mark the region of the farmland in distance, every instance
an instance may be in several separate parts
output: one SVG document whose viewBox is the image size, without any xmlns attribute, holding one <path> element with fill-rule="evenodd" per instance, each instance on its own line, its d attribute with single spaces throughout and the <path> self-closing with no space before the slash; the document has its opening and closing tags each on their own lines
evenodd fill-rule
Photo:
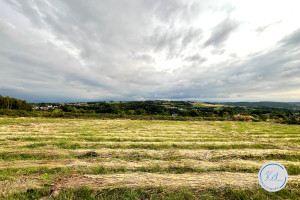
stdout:
<svg viewBox="0 0 300 200">
<path fill-rule="evenodd" d="M 265 122 L 207 121 L 130 120 L 64 119 L 30 118 L 16 118 L 2 117 L 0 123 L 0 199 L 82 199 L 86 198 L 93 199 L 238 199 L 262 198 L 277 199 L 296 199 L 300 197 L 300 126 Z M 270 193 L 263 190 L 258 183 L 257 175 L 262 165 L 272 161 L 277 162 L 285 166 L 290 176 L 286 188 L 276 193 Z"/>
</svg>

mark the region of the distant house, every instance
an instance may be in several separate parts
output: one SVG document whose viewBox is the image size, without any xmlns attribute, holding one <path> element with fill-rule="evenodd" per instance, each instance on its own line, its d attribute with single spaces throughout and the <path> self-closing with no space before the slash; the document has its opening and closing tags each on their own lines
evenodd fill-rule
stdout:
<svg viewBox="0 0 300 200">
<path fill-rule="evenodd" d="M 55 108 L 51 105 L 48 105 L 47 108 L 49 109 L 53 109 Z"/>
<path fill-rule="evenodd" d="M 178 114 L 172 114 L 173 118 L 174 117 L 178 116 Z"/>
</svg>

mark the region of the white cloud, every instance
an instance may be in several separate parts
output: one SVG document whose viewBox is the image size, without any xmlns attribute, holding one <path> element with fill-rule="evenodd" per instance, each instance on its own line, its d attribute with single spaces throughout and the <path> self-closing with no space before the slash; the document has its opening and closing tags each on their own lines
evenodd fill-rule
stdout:
<svg viewBox="0 0 300 200">
<path fill-rule="evenodd" d="M 33 101 L 109 100 L 154 99 L 161 98 L 170 99 L 231 100 L 281 100 L 280 94 L 284 94 L 286 100 L 296 100 L 300 82 L 298 77 L 300 60 L 299 43 L 299 26 L 297 21 L 300 17 L 298 1 L 261 1 L 219 0 L 205 1 L 157 0 L 124 2 L 115 0 L 109 1 L 90 1 L 86 2 L 73 0 L 65 1 L 54 0 L 50 1 L 25 1 L 7 0 L 0 2 L 0 64 L 1 68 L 0 81 L 0 94 L 13 96 Z"/>
</svg>

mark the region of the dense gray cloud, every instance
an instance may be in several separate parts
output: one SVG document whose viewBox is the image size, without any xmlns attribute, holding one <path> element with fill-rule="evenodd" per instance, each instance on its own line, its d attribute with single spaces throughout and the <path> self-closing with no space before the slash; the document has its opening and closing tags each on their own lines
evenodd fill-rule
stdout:
<svg viewBox="0 0 300 200">
<path fill-rule="evenodd" d="M 173 0 L 119 1 L 115 0 L 109 1 L 49 0 L 37 1 L 0 0 L 0 95 L 21 98 L 32 102 L 41 101 L 69 101 L 114 100 L 171 99 L 221 100 L 277 100 L 273 94 L 282 92 L 295 91 L 299 90 L 300 58 L 299 44 L 300 40 L 300 29 L 288 34 L 282 35 L 280 40 L 271 47 L 253 52 L 249 52 L 246 56 L 236 56 L 237 52 L 230 52 L 231 46 L 226 42 L 230 39 L 236 37 L 237 32 L 244 23 L 229 14 L 228 9 L 233 13 L 234 5 L 229 1 L 221 6 L 215 7 L 219 1 L 189 1 Z M 216 12 L 224 13 L 211 25 L 202 24 L 207 15 L 214 16 Z M 268 28 L 268 24 L 264 26 L 257 26 L 257 30 L 262 27 Z M 290 96 L 285 100 L 296 100 Z"/>
</svg>

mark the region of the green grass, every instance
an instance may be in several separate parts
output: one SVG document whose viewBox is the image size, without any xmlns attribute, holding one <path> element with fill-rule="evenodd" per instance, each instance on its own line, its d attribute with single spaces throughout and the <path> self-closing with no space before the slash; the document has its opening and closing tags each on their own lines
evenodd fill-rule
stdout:
<svg viewBox="0 0 300 200">
<path fill-rule="evenodd" d="M 130 161 L 140 161 L 145 159 L 156 160 L 178 160 L 181 159 L 177 156 L 171 156 L 171 155 L 164 158 L 165 157 L 159 156 L 153 156 L 146 153 L 140 154 L 142 153 L 136 152 L 128 155 L 120 155 L 118 154 L 112 155 L 112 158 L 123 160 Z"/>
<path fill-rule="evenodd" d="M 0 199 L 7 200 L 31 200 L 40 199 L 40 198 L 48 196 L 50 192 L 48 188 L 44 187 L 46 188 L 36 189 L 37 188 L 31 189 L 26 190 L 28 191 L 22 192 L 21 192 L 10 194 L 9 195 L 5 197 L 0 195 Z"/>
<path fill-rule="evenodd" d="M 51 138 L 47 138 L 33 137 L 10 137 L 12 138 L 7 138 L 7 140 L 14 141 L 32 141 L 32 142 L 44 140 L 49 139 Z"/>
<path fill-rule="evenodd" d="M 133 168 L 126 168 L 126 166 L 112 167 L 106 167 L 102 165 L 98 167 L 92 168 L 92 170 L 83 172 L 81 173 L 86 173 L 90 172 L 92 174 L 113 174 L 115 173 L 134 172 L 159 173 L 181 174 L 188 173 L 199 173 L 216 172 L 214 171 L 223 172 L 238 172 L 253 173 L 257 173 L 259 172 L 259 168 L 250 166 L 249 167 L 245 166 L 227 165 L 223 165 L 210 168 L 192 167 L 194 166 L 186 165 L 177 165 L 173 164 L 163 167 L 161 165 L 157 164 L 156 164 L 145 166 Z M 290 170 L 294 170 L 294 175 L 298 173 L 299 174 L 297 166 L 292 167 L 294 168 L 288 168 L 288 173 L 289 171 Z"/>
<path fill-rule="evenodd" d="M 225 138 L 203 138 L 205 139 L 200 138 L 188 139 L 180 138 L 176 138 L 174 139 L 169 136 L 165 137 L 164 139 L 160 138 L 150 139 L 145 138 L 141 139 L 137 139 L 133 137 L 129 138 L 119 137 L 111 138 L 99 137 L 95 136 L 97 137 L 83 137 L 71 138 L 74 140 L 78 141 L 97 142 L 154 142 L 152 143 L 161 142 L 204 142 L 223 141 L 227 141 L 227 139 Z M 245 141 L 239 138 L 235 138 L 231 141 Z"/>
<path fill-rule="evenodd" d="M 56 141 L 56 145 L 60 146 L 61 145 L 57 143 L 75 142 L 73 141 L 80 142 L 84 141 L 87 142 L 137 142 L 135 143 L 142 142 L 151 142 L 155 143 L 168 142 L 218 142 L 223 141 L 221 142 L 225 142 L 229 139 L 226 137 L 213 137 L 215 138 L 209 137 L 201 138 L 195 134 L 195 138 L 188 138 L 182 137 L 170 138 L 170 135 L 167 135 L 159 136 L 163 138 L 153 138 L 149 139 L 147 138 L 137 139 L 134 137 L 127 138 L 125 137 L 100 137 L 96 136 L 82 137 L 73 137 L 68 135 L 64 135 L 65 137 L 66 138 L 56 137 L 13 137 L 5 139 L 0 139 L 0 141 L 18 141 L 31 142 L 52 141 Z M 237 141 L 235 142 L 244 141 L 247 139 L 235 137 L 237 138 L 234 138 L 232 136 L 231 141 Z M 152 136 L 146 135 L 141 135 L 139 136 L 146 137 L 150 137 Z"/>
<path fill-rule="evenodd" d="M 93 175 L 94 174 L 105 174 L 120 173 L 124 173 L 128 171 L 126 167 L 126 166 L 113 167 L 109 168 L 102 166 L 94 168 L 92 170 Z"/>
<path fill-rule="evenodd" d="M 0 180 L 7 180 L 11 179 L 12 180 L 17 177 L 30 175 L 35 174 L 53 174 L 66 176 L 67 175 L 74 170 L 71 168 L 67 168 L 57 167 L 53 168 L 41 167 L 22 167 L 18 168 L 14 167 L 8 167 L 10 168 L 6 168 L 0 169 Z"/>
<path fill-rule="evenodd" d="M 30 153 L 8 152 L 0 152 L 0 160 L 6 161 L 27 160 L 48 160 L 71 159 L 89 160 L 94 159 L 98 160 L 107 159 L 116 159 L 128 161 L 135 161 L 152 160 L 156 160 L 171 161 L 180 160 L 185 158 L 187 157 L 177 155 L 173 152 L 171 151 L 165 154 L 157 155 L 151 155 L 147 153 L 141 153 L 137 151 L 135 152 L 121 154 L 123 153 L 120 153 L 112 152 L 108 154 L 104 154 L 88 155 L 88 152 L 92 152 L 94 151 L 90 151 L 81 153 L 73 152 L 69 152 L 69 154 L 64 155 L 56 154 L 52 154 L 45 152 Z M 33 146 L 29 145 L 25 148 L 30 148 Z M 33 148 L 37 148 L 38 145 L 34 145 Z"/>
<path fill-rule="evenodd" d="M 31 144 L 24 146 L 26 148 L 38 148 L 42 147 L 47 146 L 47 143 L 35 143 Z"/>
<path fill-rule="evenodd" d="M 127 154 L 119 154 L 115 153 L 110 157 L 117 159 L 129 161 L 134 161 L 151 160 L 158 160 L 171 161 L 180 160 L 185 158 L 187 157 L 181 156 L 177 156 L 175 152 L 171 151 L 166 154 L 155 155 L 151 155 L 147 153 L 141 153 L 137 151 Z"/>
<path fill-rule="evenodd" d="M 61 141 L 53 143 L 53 145 L 59 147 L 57 148 L 66 149 L 75 149 L 84 148 L 78 143 L 70 143 L 70 141 L 64 140 L 65 141 Z"/>
<path fill-rule="evenodd" d="M 21 160 L 53 160 L 58 159 L 65 158 L 64 156 L 48 154 L 46 153 L 26 153 L 8 152 L 0 152 L 0 160 L 8 161 Z"/>
<path fill-rule="evenodd" d="M 260 168 L 248 166 L 224 165 L 212 168 L 208 168 L 194 167 L 187 165 L 171 165 L 163 167 L 160 165 L 156 164 L 152 165 L 134 168 L 127 168 L 126 166 L 110 167 L 106 167 L 102 165 L 95 167 L 91 168 L 57 167 L 53 168 L 43 167 L 19 167 L 21 168 L 12 167 L 0 169 L 0 181 L 7 180 L 12 180 L 17 177 L 30 175 L 34 174 L 43 175 L 53 175 L 56 177 L 63 177 L 67 176 L 71 174 L 108 174 L 136 172 L 157 173 L 183 174 L 186 173 L 204 173 L 217 171 L 222 172 L 235 172 L 254 173 L 258 173 L 259 169 Z M 287 170 L 289 175 L 300 175 L 300 167 L 295 165 L 286 165 L 285 167 Z"/>
<path fill-rule="evenodd" d="M 300 166 L 295 165 L 291 164 L 290 165 L 286 165 L 285 167 L 289 175 L 299 175 L 300 173 Z"/>
<path fill-rule="evenodd" d="M 219 156 L 215 156 L 210 159 L 212 161 L 216 161 L 232 159 L 236 159 L 251 160 L 279 160 L 296 161 L 300 161 L 300 154 L 292 154 L 286 153 L 288 154 L 278 153 L 272 153 L 270 154 L 254 155 L 250 154 L 242 155 L 229 155 Z"/>
<path fill-rule="evenodd" d="M 288 142 L 298 144 L 300 144 L 300 139 L 292 139 L 288 140 Z"/>
<path fill-rule="evenodd" d="M 198 121 L 120 120 L 68 119 L 28 118 L 0 118 L 0 162 L 0 190 L 3 198 L 10 199 L 39 199 L 43 197 L 49 197 L 51 193 L 50 188 L 56 182 L 56 178 L 62 179 L 74 175 L 97 174 L 110 174 L 106 178 L 118 173 L 125 175 L 129 174 L 158 173 L 164 176 L 191 173 L 187 176 L 211 173 L 235 172 L 249 174 L 257 174 L 259 170 L 259 163 L 263 163 L 263 161 L 278 160 L 284 165 L 291 176 L 300 174 L 300 156 L 297 152 L 300 146 L 300 125 L 277 124 L 269 122 L 262 122 Z M 176 189 L 166 188 L 108 188 L 101 190 L 94 190 L 90 188 L 83 188 L 76 190 L 62 190 L 60 194 L 52 199 L 296 199 L 300 197 L 299 190 L 299 180 L 293 183 L 288 182 L 287 187 L 279 192 L 273 193 L 266 192 L 260 188 L 243 189 L 227 187 L 221 188 L 212 187 L 204 189 L 180 188 Z M 28 180 L 27 190 L 18 193 L 10 194 L 9 184 L 17 184 L 24 180 Z M 243 164 L 237 164 L 239 159 L 250 160 L 249 165 Z M 62 167 L 55 167 L 57 162 Z M 231 155 L 225 150 L 230 150 Z M 11 163 L 13 167 L 8 167 Z"/>
<path fill-rule="evenodd" d="M 77 148 L 88 149 L 98 149 L 102 148 L 117 149 L 147 149 L 151 150 L 172 149 L 205 149 L 209 150 L 224 149 L 279 149 L 279 147 L 275 145 L 265 144 L 236 144 L 220 145 L 200 144 L 178 144 L 175 143 L 171 144 L 130 144 L 126 145 L 120 144 L 96 144 L 89 146 L 81 146 Z M 61 148 L 68 148 L 68 146 L 65 146 Z"/>
<path fill-rule="evenodd" d="M 107 144 L 103 143 L 99 144 L 95 143 L 90 144 L 86 144 L 74 143 L 69 140 L 63 140 L 56 142 L 52 143 L 52 145 L 57 147 L 61 149 L 100 149 L 104 148 L 113 149 L 147 149 L 151 150 L 174 149 L 205 149 L 209 150 L 226 149 L 279 149 L 279 147 L 275 145 L 267 144 L 226 144 L 222 145 L 216 144 L 198 144 L 194 143 L 188 144 L 178 144 L 176 143 L 166 144 L 121 144 L 123 143 Z M 22 148 L 39 148 L 48 145 L 47 143 L 36 143 L 34 144 L 33 144 L 22 146 Z"/>
<path fill-rule="evenodd" d="M 228 186 L 220 188 L 192 189 L 191 188 L 183 187 L 175 189 L 159 187 L 122 188 L 116 188 L 97 190 L 86 188 L 63 190 L 56 196 L 52 196 L 50 200 L 119 200 L 123 199 L 130 200 L 157 200 L 161 199 L 170 200 L 192 200 L 196 199 L 211 200 L 242 200 L 251 199 L 255 200 L 266 199 L 270 200 L 289 199 L 297 200 L 300 196 L 300 186 L 296 185 L 288 184 L 287 187 L 277 192 L 268 192 L 259 187 L 251 189 L 239 189 Z M 12 200 L 19 199 L 23 200 L 28 199 L 38 199 L 50 196 L 51 192 L 48 188 L 42 188 L 40 189 L 28 189 L 28 191 L 11 194 L 2 200 Z"/>
</svg>

